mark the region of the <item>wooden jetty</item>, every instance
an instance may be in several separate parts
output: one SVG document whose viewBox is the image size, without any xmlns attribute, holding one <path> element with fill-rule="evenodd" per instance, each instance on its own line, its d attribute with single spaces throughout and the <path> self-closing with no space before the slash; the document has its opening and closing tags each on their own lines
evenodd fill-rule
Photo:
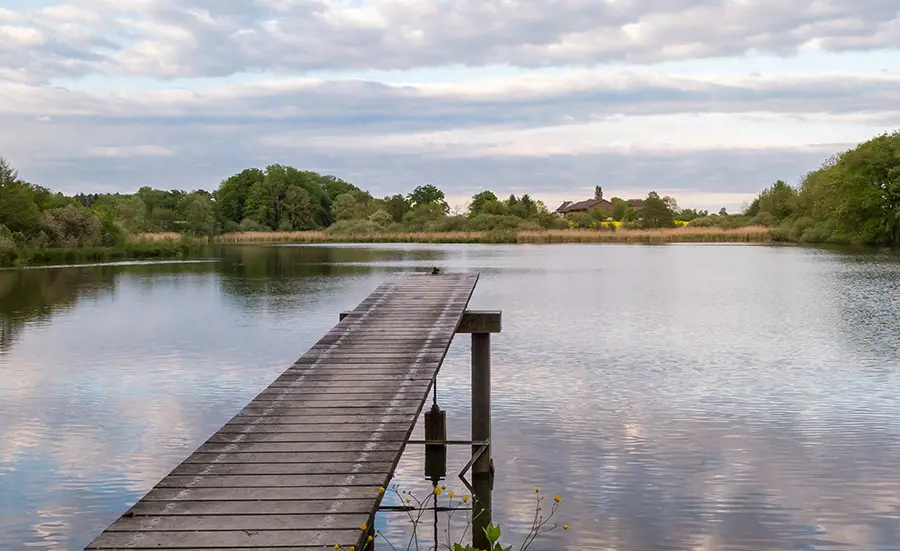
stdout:
<svg viewBox="0 0 900 551">
<path fill-rule="evenodd" d="M 500 313 L 467 313 L 466 309 L 478 278 L 477 274 L 404 273 L 391 276 L 290 367 L 129 510 L 85 548 L 92 550 L 129 549 L 190 549 L 244 551 L 326 549 L 338 545 L 363 549 L 368 534 L 361 526 L 371 527 L 382 497 L 380 489 L 388 485 L 455 333 L 473 333 L 473 471 L 484 473 L 490 468 L 490 333 L 500 331 Z"/>
</svg>

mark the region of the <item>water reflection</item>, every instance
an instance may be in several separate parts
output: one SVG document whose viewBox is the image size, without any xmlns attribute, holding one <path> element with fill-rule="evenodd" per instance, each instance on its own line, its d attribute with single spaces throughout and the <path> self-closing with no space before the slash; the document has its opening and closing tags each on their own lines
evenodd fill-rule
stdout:
<svg viewBox="0 0 900 551">
<path fill-rule="evenodd" d="M 565 496 L 561 519 L 573 527 L 544 539 L 537 549 L 900 549 L 900 258 L 889 253 L 861 254 L 794 248 L 682 246 L 660 247 L 592 246 L 389 246 L 367 247 L 230 247 L 219 251 L 217 263 L 77 268 L 0 272 L 0 319 L 3 329 L 0 353 L 0 548 L 80 549 L 333 325 L 338 311 L 355 305 L 391 271 L 437 266 L 482 272 L 472 307 L 504 309 L 504 332 L 494 338 L 494 517 L 510 533 L 525 534 L 531 521 L 534 484 Z M 456 339 L 438 382 L 451 438 L 468 436 L 468 341 Z M 403 486 L 427 492 L 421 447 L 407 450 L 396 478 Z M 380 515 L 377 527 L 398 536 L 407 528 L 397 515 Z M 447 469 L 453 474 L 468 459 L 465 449 L 451 447 Z"/>
</svg>

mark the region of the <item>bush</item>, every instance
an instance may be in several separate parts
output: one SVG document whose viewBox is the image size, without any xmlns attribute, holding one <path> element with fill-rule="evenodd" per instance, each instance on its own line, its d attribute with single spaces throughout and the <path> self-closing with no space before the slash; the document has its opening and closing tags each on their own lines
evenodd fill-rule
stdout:
<svg viewBox="0 0 900 551">
<path fill-rule="evenodd" d="M 521 231 L 543 231 L 544 229 L 540 224 L 533 220 L 522 220 L 518 225 L 518 229 Z"/>
<path fill-rule="evenodd" d="M 260 223 L 254 220 L 249 218 L 245 218 L 240 222 L 239 227 L 239 231 L 244 232 L 258 232 L 271 231 L 271 228 Z"/>
<path fill-rule="evenodd" d="M 762 212 L 757 215 L 750 220 L 752 225 L 764 226 L 769 227 L 777 225 L 778 221 L 775 215 L 768 212 Z"/>
<path fill-rule="evenodd" d="M 363 235 L 382 232 L 384 230 L 378 224 L 369 220 L 343 220 L 335 223 L 324 231 L 328 234 L 352 236 L 357 235 Z"/>
<path fill-rule="evenodd" d="M 290 232 L 294 229 L 290 221 L 286 219 L 280 222 L 278 227 L 278 231 L 281 232 Z"/>
<path fill-rule="evenodd" d="M 381 227 L 386 227 L 394 222 L 394 218 L 384 209 L 380 209 L 369 216 L 369 221 L 373 222 Z"/>
<path fill-rule="evenodd" d="M 574 229 L 595 229 L 599 226 L 597 220 L 588 213 L 579 212 L 577 213 L 573 213 L 566 215 L 566 219 L 570 224 L 568 225 Z"/>
<path fill-rule="evenodd" d="M 515 216 L 487 214 L 480 214 L 469 219 L 466 226 L 468 230 L 473 231 L 509 230 L 517 228 L 521 219 Z"/>
<path fill-rule="evenodd" d="M 241 231 L 241 225 L 231 220 L 226 220 L 223 225 L 223 231 L 226 233 L 236 233 Z"/>
<path fill-rule="evenodd" d="M 542 227 L 546 229 L 567 229 L 570 228 L 566 219 L 551 213 L 540 213 L 531 219 L 535 221 Z"/>
<path fill-rule="evenodd" d="M 693 227 L 701 228 L 705 228 L 714 227 L 716 224 L 715 220 L 710 217 L 706 216 L 702 217 L 696 218 L 689 223 L 688 226 Z"/>
<path fill-rule="evenodd" d="M 43 217 L 43 225 L 48 235 L 51 246 L 65 248 L 88 247 L 98 247 L 103 241 L 103 227 L 100 219 L 95 213 L 84 208 L 67 205 L 67 206 L 46 211 Z"/>
<path fill-rule="evenodd" d="M 455 232 L 464 231 L 469 220 L 466 216 L 460 216 L 446 217 L 442 219 L 428 222 L 425 226 L 425 231 L 430 232 Z"/>
<path fill-rule="evenodd" d="M 635 221 L 626 221 L 621 223 L 621 229 L 632 230 L 640 229 L 641 227 L 639 223 Z"/>
</svg>

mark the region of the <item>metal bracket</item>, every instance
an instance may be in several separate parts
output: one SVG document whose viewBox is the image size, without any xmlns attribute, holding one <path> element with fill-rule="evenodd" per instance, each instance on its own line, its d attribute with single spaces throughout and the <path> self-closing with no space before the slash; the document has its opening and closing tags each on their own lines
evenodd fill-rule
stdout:
<svg viewBox="0 0 900 551">
<path fill-rule="evenodd" d="M 466 473 L 470 470 L 472 466 L 488 448 L 490 444 L 490 439 L 482 442 L 472 442 L 473 447 L 477 446 L 477 450 L 473 454 L 471 458 L 462 469 L 458 476 L 459 478 L 470 492 L 474 494 L 474 489 L 467 479 L 465 477 Z"/>
<path fill-rule="evenodd" d="M 491 442 L 490 440 L 481 441 L 463 440 L 433 441 L 421 440 L 409 440 L 406 444 L 423 445 L 470 445 L 477 448 L 469 461 L 465 465 L 458 475 L 459 478 L 470 492 L 474 494 L 474 489 L 465 476 L 474 464 L 487 449 Z"/>
</svg>

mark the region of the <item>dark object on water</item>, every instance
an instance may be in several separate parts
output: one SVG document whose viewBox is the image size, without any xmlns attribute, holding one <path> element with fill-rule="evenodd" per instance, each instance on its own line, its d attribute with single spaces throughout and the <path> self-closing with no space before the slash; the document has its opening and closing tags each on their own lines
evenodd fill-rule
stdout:
<svg viewBox="0 0 900 551">
<path fill-rule="evenodd" d="M 439 275 L 441 272 L 441 268 L 437 267 L 433 267 L 431 273 L 433 275 Z"/>
</svg>

